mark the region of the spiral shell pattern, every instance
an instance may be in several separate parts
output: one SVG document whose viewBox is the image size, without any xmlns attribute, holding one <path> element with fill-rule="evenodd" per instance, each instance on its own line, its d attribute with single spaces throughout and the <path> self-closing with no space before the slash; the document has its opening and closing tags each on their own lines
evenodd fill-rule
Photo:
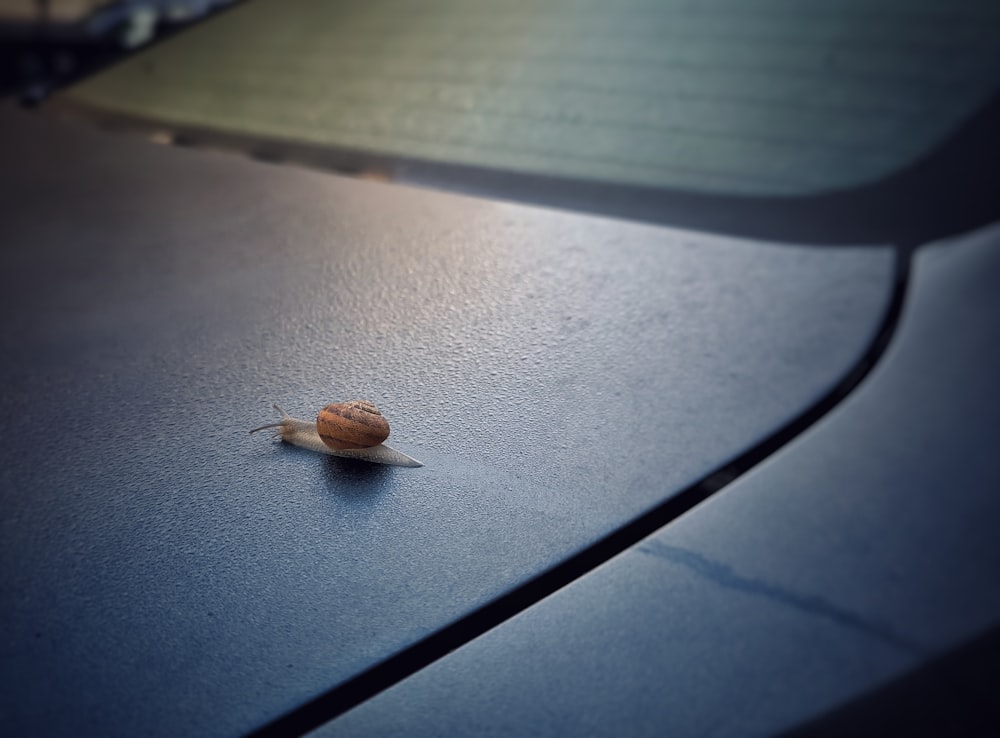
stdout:
<svg viewBox="0 0 1000 738">
<path fill-rule="evenodd" d="M 372 402 L 355 400 L 342 403 L 335 403 L 327 405 L 318 413 L 316 421 L 317 431 L 323 442 L 331 448 L 337 450 L 367 448 L 379 445 L 389 437 L 390 429 L 388 422 Z"/>
</svg>

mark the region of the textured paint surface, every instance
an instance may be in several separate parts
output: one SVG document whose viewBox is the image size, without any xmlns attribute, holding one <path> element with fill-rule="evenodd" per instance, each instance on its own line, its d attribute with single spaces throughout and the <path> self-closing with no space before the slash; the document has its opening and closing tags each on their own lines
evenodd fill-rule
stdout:
<svg viewBox="0 0 1000 738">
<path fill-rule="evenodd" d="M 893 344 L 867 381 L 830 415 L 745 478 L 615 559 L 486 635 L 315 732 L 316 736 L 391 735 L 396 728 L 408 735 L 692 735 L 737 736 L 777 734 L 969 640 L 1000 622 L 1000 547 L 996 417 L 1000 414 L 1000 296 L 1000 226 L 953 242 L 924 249 L 917 256 L 912 298 Z"/>
<path fill-rule="evenodd" d="M 991 96 L 1000 82 L 1000 8 L 994 0 L 826 0 L 805 5 L 785 0 L 715 0 L 711 2 L 562 0 L 331 2 L 324 0 L 256 0 L 83 83 L 68 95 L 78 103 L 174 125 L 194 126 L 258 138 L 310 143 L 373 156 L 463 165 L 532 174 L 718 193 L 794 195 L 849 188 L 879 180 L 912 163 L 939 143 Z"/>
<path fill-rule="evenodd" d="M 883 317 L 892 282 L 892 256 L 886 248 L 814 249 L 726 239 L 351 180 L 112 137 L 6 112 L 0 142 L 0 229 L 0 411 L 5 422 L 0 454 L 0 670 L 0 732 L 12 734 L 233 735 L 257 727 L 524 581 L 711 471 L 796 415 L 835 384 L 864 351 Z M 378 467 L 315 455 L 246 432 L 272 418 L 272 401 L 307 418 L 328 401 L 368 397 L 392 420 L 394 445 L 426 462 L 421 470 Z"/>
</svg>

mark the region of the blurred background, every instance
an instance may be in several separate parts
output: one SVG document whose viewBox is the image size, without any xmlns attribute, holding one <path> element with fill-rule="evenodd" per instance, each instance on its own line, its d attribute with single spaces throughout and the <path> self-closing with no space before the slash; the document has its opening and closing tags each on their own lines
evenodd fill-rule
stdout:
<svg viewBox="0 0 1000 738">
<path fill-rule="evenodd" d="M 777 0 L 712 0 L 708 2 L 553 0 L 547 2 L 455 0 L 357 2 L 353 0 L 253 0 L 236 4 L 206 0 L 135 0 L 112 3 L 0 0 L 6 88 L 28 103 L 48 99 L 52 108 L 142 130 L 160 140 L 220 146 L 267 158 L 537 201 L 584 182 L 601 188 L 600 195 L 572 201 L 579 210 L 608 211 L 609 194 L 634 203 L 650 191 L 760 197 L 797 197 L 848 191 L 896 176 L 942 144 L 992 98 L 1000 79 L 1000 4 L 987 0 L 828 1 L 801 4 Z M 198 20 L 196 28 L 160 43 Z M 656 207 L 639 216 L 658 220 Z"/>
<path fill-rule="evenodd" d="M 102 0 L 0 0 L 0 95 L 16 95 L 27 103 L 38 102 L 54 89 L 80 78 L 160 36 L 166 35 L 234 0 L 125 0 L 117 2 Z"/>
</svg>

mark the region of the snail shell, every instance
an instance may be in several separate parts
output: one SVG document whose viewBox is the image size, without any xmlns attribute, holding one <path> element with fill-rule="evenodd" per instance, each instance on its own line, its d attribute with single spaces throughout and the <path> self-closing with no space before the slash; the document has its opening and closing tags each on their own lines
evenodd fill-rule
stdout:
<svg viewBox="0 0 1000 738">
<path fill-rule="evenodd" d="M 331 448 L 337 450 L 367 448 L 379 445 L 391 434 L 389 424 L 373 403 L 361 400 L 355 400 L 342 403 L 333 403 L 326 406 L 318 413 L 316 421 L 317 431 L 324 443 Z"/>
</svg>

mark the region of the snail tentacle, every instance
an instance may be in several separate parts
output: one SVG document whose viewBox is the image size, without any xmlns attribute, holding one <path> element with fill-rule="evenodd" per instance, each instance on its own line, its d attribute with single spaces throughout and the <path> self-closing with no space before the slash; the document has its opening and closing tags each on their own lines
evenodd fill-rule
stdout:
<svg viewBox="0 0 1000 738">
<path fill-rule="evenodd" d="M 278 422 L 264 425 L 253 429 L 249 431 L 249 434 L 253 434 L 258 432 L 264 430 L 272 428 L 277 428 L 281 427 L 282 423 Z"/>
<path fill-rule="evenodd" d="M 290 419 L 292 417 L 281 407 L 276 403 L 271 406 L 281 415 L 282 420 L 277 422 L 263 425 L 249 431 L 250 435 L 263 430 L 273 428 L 280 428 L 286 419 Z"/>
</svg>

